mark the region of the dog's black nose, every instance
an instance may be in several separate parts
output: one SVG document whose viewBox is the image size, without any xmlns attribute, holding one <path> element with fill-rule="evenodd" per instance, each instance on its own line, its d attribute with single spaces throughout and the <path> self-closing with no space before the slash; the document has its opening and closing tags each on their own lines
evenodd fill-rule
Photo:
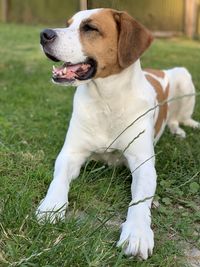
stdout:
<svg viewBox="0 0 200 267">
<path fill-rule="evenodd" d="M 40 34 L 40 43 L 43 45 L 47 43 L 48 43 L 52 42 L 56 39 L 57 35 L 55 31 L 51 29 L 47 29 L 43 30 Z"/>
</svg>

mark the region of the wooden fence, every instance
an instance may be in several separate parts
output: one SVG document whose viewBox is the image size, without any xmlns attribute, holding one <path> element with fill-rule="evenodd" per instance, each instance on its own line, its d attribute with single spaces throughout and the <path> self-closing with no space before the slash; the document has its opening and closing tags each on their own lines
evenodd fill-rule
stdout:
<svg viewBox="0 0 200 267">
<path fill-rule="evenodd" d="M 154 31 L 177 33 L 186 33 L 186 35 L 192 37 L 196 35 L 200 36 L 200 0 L 56 0 L 1 0 L 0 11 L 1 16 L 0 20 L 5 21 L 18 22 L 22 23 L 35 24 L 41 23 L 51 25 L 64 25 L 67 18 L 71 16 L 80 9 L 104 7 L 109 7 L 121 10 L 126 10 L 150 29 Z"/>
<path fill-rule="evenodd" d="M 2 0 L 2 5 L 0 6 L 2 17 L 0 18 L 10 22 L 14 22 L 32 24 L 39 24 L 37 23 L 46 24 L 54 24 L 65 25 L 67 19 L 80 9 L 80 1 L 78 0 L 20 0 Z"/>
</svg>

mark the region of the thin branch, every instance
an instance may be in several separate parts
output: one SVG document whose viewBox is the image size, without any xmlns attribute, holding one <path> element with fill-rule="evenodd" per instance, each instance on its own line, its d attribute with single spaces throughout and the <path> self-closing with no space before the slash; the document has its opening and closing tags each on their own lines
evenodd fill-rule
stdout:
<svg viewBox="0 0 200 267">
<path fill-rule="evenodd" d="M 200 171 L 197 172 L 188 180 L 184 183 L 174 188 L 179 188 L 184 186 L 189 183 L 198 176 L 199 173 L 200 175 Z"/>
<path fill-rule="evenodd" d="M 29 261 L 29 260 L 33 258 L 37 258 L 46 252 L 51 250 L 53 248 L 47 248 L 41 251 L 42 252 L 32 254 L 28 257 L 27 258 L 23 258 L 19 261 L 11 263 L 10 266 L 21 266 L 21 264 L 22 264 Z"/>
<path fill-rule="evenodd" d="M 51 250 L 57 246 L 63 239 L 64 238 L 64 234 L 62 234 L 58 236 L 54 243 L 52 247 L 48 247 L 37 253 L 34 253 L 30 255 L 30 256 L 26 258 L 22 258 L 22 259 L 16 262 L 10 263 L 9 267 L 10 266 L 20 266 L 25 263 L 27 263 L 30 259 L 35 258 L 37 258 L 46 252 L 50 251 Z"/>
<path fill-rule="evenodd" d="M 123 153 L 127 150 L 134 141 L 140 137 L 140 135 L 141 135 L 146 131 L 144 130 L 140 132 L 137 136 L 132 139 L 122 152 Z"/>
<path fill-rule="evenodd" d="M 150 160 L 161 153 L 163 152 L 161 151 L 157 153 L 148 158 L 135 168 L 131 173 L 132 174 L 143 165 Z"/>
<path fill-rule="evenodd" d="M 148 197 L 147 197 L 141 200 L 136 201 L 138 202 L 133 202 L 133 203 L 129 205 L 129 208 L 133 206 L 137 205 L 146 201 L 147 200 L 149 200 L 153 198 L 154 196 L 155 195 Z"/>
<path fill-rule="evenodd" d="M 119 160 L 123 157 L 123 153 L 130 147 L 132 143 L 140 137 L 140 135 L 141 135 L 146 131 L 144 130 L 141 132 L 131 140 L 128 144 L 124 149 L 123 152 L 122 150 L 117 160 L 117 161 L 121 161 Z"/>
</svg>

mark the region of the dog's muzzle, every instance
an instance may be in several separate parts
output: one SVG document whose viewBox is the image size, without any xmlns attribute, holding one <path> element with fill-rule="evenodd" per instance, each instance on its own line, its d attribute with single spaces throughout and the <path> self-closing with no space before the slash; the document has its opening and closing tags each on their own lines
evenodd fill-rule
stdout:
<svg viewBox="0 0 200 267">
<path fill-rule="evenodd" d="M 54 67 L 53 65 L 52 78 L 55 83 L 72 84 L 77 80 L 82 81 L 88 80 L 95 76 L 95 75 L 97 68 L 97 62 L 93 59 L 88 57 L 82 62 L 76 62 L 74 65 L 70 60 L 70 59 L 61 66 L 59 67 Z M 58 36 L 55 30 L 49 29 L 44 29 L 40 34 L 40 44 L 42 45 L 44 53 L 45 53 L 48 58 L 56 62 L 62 61 L 62 59 L 58 58 L 57 57 L 52 49 L 55 45 L 54 43 L 58 42 L 59 40 Z"/>
</svg>

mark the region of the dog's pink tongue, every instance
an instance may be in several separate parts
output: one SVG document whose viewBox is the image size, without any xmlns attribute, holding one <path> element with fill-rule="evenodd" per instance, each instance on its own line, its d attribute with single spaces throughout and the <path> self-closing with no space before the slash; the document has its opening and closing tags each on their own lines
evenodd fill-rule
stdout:
<svg viewBox="0 0 200 267">
<path fill-rule="evenodd" d="M 76 77 L 77 75 L 76 76 L 76 72 L 80 67 L 81 69 L 81 64 L 76 64 L 78 65 L 72 65 L 67 67 L 67 68 L 65 67 L 63 72 L 64 74 L 64 78 L 68 79 L 72 79 Z"/>
<path fill-rule="evenodd" d="M 52 72 L 54 76 L 61 78 L 72 79 L 77 77 L 77 73 L 75 72 L 83 72 L 88 70 L 89 66 L 89 64 L 74 64 L 76 65 L 71 65 L 65 66 L 65 65 L 61 67 L 55 68 L 53 65 L 53 70 Z"/>
<path fill-rule="evenodd" d="M 71 65 L 67 66 L 67 71 L 72 72 L 76 72 L 80 67 L 81 69 L 82 64 L 77 64 L 75 65 Z"/>
</svg>

